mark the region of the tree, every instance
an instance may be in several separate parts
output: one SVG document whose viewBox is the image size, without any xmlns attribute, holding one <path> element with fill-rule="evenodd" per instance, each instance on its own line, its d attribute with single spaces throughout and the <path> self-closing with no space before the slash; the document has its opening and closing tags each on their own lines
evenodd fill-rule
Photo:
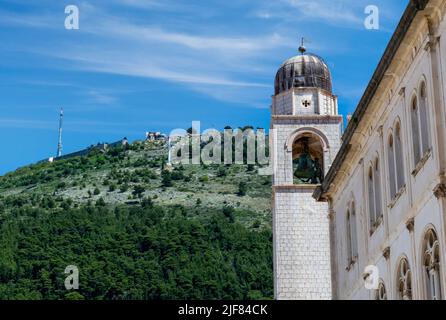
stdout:
<svg viewBox="0 0 446 320">
<path fill-rule="evenodd" d="M 147 197 L 142 200 L 141 205 L 144 208 L 149 208 L 153 207 L 153 202 L 151 198 Z"/>
<path fill-rule="evenodd" d="M 58 189 L 64 189 L 66 187 L 66 183 L 62 181 L 63 182 L 57 183 L 59 184 L 55 187 Z"/>
<path fill-rule="evenodd" d="M 226 218 L 232 223 L 235 221 L 235 217 L 234 216 L 235 210 L 232 208 L 234 207 L 226 206 L 223 209 L 223 213 Z"/>
<path fill-rule="evenodd" d="M 220 177 L 225 177 L 227 174 L 226 170 L 224 166 L 220 166 L 217 172 L 217 176 Z"/>
<path fill-rule="evenodd" d="M 106 204 L 103 198 L 102 197 L 100 198 L 96 201 L 96 206 L 99 207 L 105 207 L 106 205 Z"/>
<path fill-rule="evenodd" d="M 64 200 L 61 204 L 60 206 L 65 210 L 67 210 L 71 207 L 72 201 L 71 199 L 66 199 L 68 200 Z"/>
<path fill-rule="evenodd" d="M 240 196 L 245 196 L 247 193 L 247 186 L 246 182 L 241 181 L 240 183 L 239 181 L 238 189 L 238 193 L 236 193 Z"/>
<path fill-rule="evenodd" d="M 144 192 L 145 192 L 145 188 L 141 185 L 135 185 L 133 190 L 132 194 L 140 199 L 141 199 Z"/>
<path fill-rule="evenodd" d="M 85 300 L 85 297 L 81 294 L 79 292 L 73 291 L 74 292 L 70 292 L 66 294 L 65 293 L 64 299 L 67 300 Z"/>
<path fill-rule="evenodd" d="M 166 170 L 165 169 L 162 173 L 162 186 L 165 187 L 171 187 L 173 185 L 172 181 L 171 172 Z"/>
<path fill-rule="evenodd" d="M 261 224 L 261 221 L 259 220 L 255 220 L 252 225 L 252 228 L 256 229 L 260 228 Z"/>
</svg>

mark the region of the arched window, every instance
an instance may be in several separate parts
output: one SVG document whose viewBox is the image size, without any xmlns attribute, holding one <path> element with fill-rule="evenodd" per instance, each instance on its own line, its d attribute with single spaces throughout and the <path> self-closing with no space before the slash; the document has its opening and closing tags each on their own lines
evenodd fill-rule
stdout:
<svg viewBox="0 0 446 320">
<path fill-rule="evenodd" d="M 346 220 L 346 228 L 347 248 L 347 262 L 349 266 L 351 264 L 353 260 L 352 249 L 352 242 L 351 223 L 351 215 L 350 210 L 347 211 Z"/>
<path fill-rule="evenodd" d="M 404 187 L 405 183 L 404 163 L 403 158 L 403 151 L 401 133 L 401 127 L 398 121 L 395 127 L 395 135 L 390 135 L 388 143 L 388 163 L 389 171 L 390 189 L 390 193 L 391 199 L 394 199 L 399 191 Z"/>
<path fill-rule="evenodd" d="M 307 132 L 305 132 L 297 137 L 294 141 L 292 147 L 293 182 L 298 185 L 305 184 L 321 184 L 324 177 L 324 155 L 323 144 L 321 140 L 317 135 Z"/>
<path fill-rule="evenodd" d="M 424 238 L 423 249 L 424 256 L 423 259 L 423 266 L 425 271 L 424 273 L 425 277 L 426 293 L 427 299 L 432 300 L 441 300 L 441 289 L 440 266 L 440 253 L 439 242 L 436 234 L 434 230 L 430 229 L 426 234 Z"/>
<path fill-rule="evenodd" d="M 381 192 L 381 184 L 380 171 L 379 160 L 378 157 L 375 161 L 374 179 L 374 183 L 375 189 L 374 187 L 375 199 L 375 208 L 376 212 L 375 216 L 375 220 L 377 220 L 381 217 L 383 213 L 382 211 Z"/>
<path fill-rule="evenodd" d="M 396 195 L 397 191 L 396 179 L 395 172 L 395 161 L 394 142 L 393 135 L 390 135 L 388 142 L 388 151 L 387 149 L 388 157 L 389 181 L 390 183 L 390 191 L 391 199 L 394 199 Z"/>
<path fill-rule="evenodd" d="M 417 97 L 414 97 L 412 101 L 411 112 L 412 135 L 413 141 L 413 145 L 414 159 L 415 165 L 417 165 L 421 159 L 421 150 L 420 135 L 419 110 L 418 105 L 418 101 Z"/>
<path fill-rule="evenodd" d="M 347 252 L 348 264 L 350 265 L 357 261 L 358 254 L 358 250 L 357 229 L 356 214 L 354 202 L 352 202 L 351 207 L 347 210 L 347 214 L 346 218 L 347 222 L 346 230 L 347 240 Z"/>
<path fill-rule="evenodd" d="M 409 264 L 406 258 L 402 258 L 398 266 L 397 282 L 398 298 L 401 300 L 412 300 L 412 286 L 411 271 L 409 265 Z"/>
<path fill-rule="evenodd" d="M 378 287 L 378 290 L 377 288 L 376 292 L 375 300 L 387 300 L 387 294 L 385 286 L 383 282 L 381 280 Z"/>
<path fill-rule="evenodd" d="M 368 175 L 368 191 L 369 211 L 369 215 L 370 221 L 371 231 L 375 230 L 379 222 L 382 215 L 381 190 L 380 167 L 378 158 L 375 159 L 374 165 L 369 168 Z"/>
<path fill-rule="evenodd" d="M 396 176 L 397 186 L 397 190 L 400 190 L 405 184 L 405 175 L 404 170 L 403 155 L 403 151 L 401 135 L 401 129 L 399 121 L 396 125 L 395 130 L 395 145 L 394 149 L 395 153 L 395 166 Z"/>
<path fill-rule="evenodd" d="M 420 95 L 420 105 L 419 109 L 420 121 L 421 143 L 421 149 L 422 155 L 426 154 L 429 150 L 430 146 L 429 132 L 428 117 L 428 103 L 427 98 L 426 85 L 424 81 L 423 81 L 420 86 L 419 97 Z"/>
<path fill-rule="evenodd" d="M 356 203 L 352 202 L 351 207 L 351 224 L 352 244 L 352 252 L 353 260 L 356 261 L 358 257 L 358 247 L 357 228 L 357 220 L 355 204 Z"/>
<path fill-rule="evenodd" d="M 374 225 L 376 221 L 375 208 L 375 195 L 374 188 L 375 190 L 374 176 L 374 172 L 373 167 L 369 167 L 368 178 L 368 191 L 369 211 L 369 215 L 371 226 L 372 231 L 374 226 Z"/>
</svg>

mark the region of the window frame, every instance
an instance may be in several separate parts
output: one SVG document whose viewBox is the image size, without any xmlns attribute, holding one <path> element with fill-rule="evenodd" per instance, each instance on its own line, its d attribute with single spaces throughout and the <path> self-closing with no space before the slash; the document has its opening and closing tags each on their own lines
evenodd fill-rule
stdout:
<svg viewBox="0 0 446 320">
<path fill-rule="evenodd" d="M 381 224 L 383 220 L 384 210 L 383 211 L 382 195 L 381 180 L 380 161 L 379 156 L 376 156 L 375 160 L 371 163 L 367 172 L 367 186 L 368 204 L 368 208 L 370 227 L 370 237 L 376 230 Z"/>
<path fill-rule="evenodd" d="M 375 300 L 378 301 L 383 301 L 388 300 L 388 296 L 387 291 L 385 284 L 383 280 L 380 280 L 378 287 L 378 288 L 375 293 Z"/>
<path fill-rule="evenodd" d="M 409 262 L 408 258 L 405 256 L 401 257 L 397 265 L 396 283 L 396 287 L 397 295 L 398 300 L 413 300 L 413 290 L 412 273 Z M 403 266 L 405 266 L 405 272 L 403 272 Z"/>
<path fill-rule="evenodd" d="M 430 157 L 432 150 L 432 143 L 430 119 L 429 96 L 428 84 L 425 77 L 423 76 L 419 83 L 418 87 L 414 90 L 414 94 L 412 96 L 410 107 L 410 113 L 412 137 L 412 164 L 413 166 L 412 175 L 416 176 Z M 414 109 L 416 110 L 414 115 Z"/>
<path fill-rule="evenodd" d="M 390 200 L 392 201 L 397 198 L 396 197 L 398 192 L 397 187 L 396 173 L 395 156 L 395 142 L 393 130 L 389 135 L 387 141 L 387 148 L 388 170 L 389 182 Z"/>
<path fill-rule="evenodd" d="M 359 245 L 357 225 L 357 215 L 356 211 L 355 202 L 351 201 L 347 206 L 346 221 L 346 228 L 347 250 L 347 266 L 346 271 L 350 271 L 353 265 L 358 261 L 359 253 Z"/>
<path fill-rule="evenodd" d="M 437 233 L 433 227 L 429 227 L 423 236 L 422 251 L 422 270 L 424 286 L 423 287 L 426 300 L 439 300 L 443 299 L 441 269 L 441 254 L 439 238 Z"/>
</svg>

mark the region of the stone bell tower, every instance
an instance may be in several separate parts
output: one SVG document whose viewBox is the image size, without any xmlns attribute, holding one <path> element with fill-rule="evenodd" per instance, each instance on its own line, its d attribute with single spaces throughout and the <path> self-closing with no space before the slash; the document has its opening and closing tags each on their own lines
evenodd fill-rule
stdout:
<svg viewBox="0 0 446 320">
<path fill-rule="evenodd" d="M 331 270 L 328 208 L 327 203 L 316 202 L 311 195 L 322 181 L 339 149 L 342 130 L 342 116 L 338 115 L 337 97 L 332 94 L 331 74 L 326 64 L 319 56 L 307 53 L 302 45 L 299 54 L 285 61 L 278 70 L 275 80 L 275 94 L 272 102 L 271 135 L 271 144 L 273 171 L 273 222 L 275 298 L 291 300 L 300 299 L 332 299 Z"/>
</svg>

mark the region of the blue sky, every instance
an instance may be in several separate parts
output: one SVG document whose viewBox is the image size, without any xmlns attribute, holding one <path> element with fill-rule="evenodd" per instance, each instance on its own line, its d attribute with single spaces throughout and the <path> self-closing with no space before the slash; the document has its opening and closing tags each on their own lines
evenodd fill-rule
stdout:
<svg viewBox="0 0 446 320">
<path fill-rule="evenodd" d="M 0 160 L 0 174 L 54 155 L 57 147 L 58 109 L 63 106 L 65 112 L 64 139 L 64 153 L 72 152 L 98 142 L 112 142 L 127 136 L 130 140 L 142 139 L 146 131 L 170 132 L 174 128 L 189 128 L 193 120 L 200 120 L 203 128 L 223 129 L 224 125 L 269 127 L 269 112 L 275 72 L 283 61 L 296 54 L 300 36 L 308 39 L 308 50 L 324 58 L 332 71 L 334 92 L 339 96 L 340 113 L 345 114 L 353 112 L 406 6 L 409 1 L 359 0 L 188 0 L 0 0 L 0 132 L 3 142 Z M 375 4 L 380 10 L 380 30 L 368 30 L 364 28 L 365 6 Z M 76 4 L 80 11 L 80 30 L 65 30 L 65 5 Z"/>
</svg>

